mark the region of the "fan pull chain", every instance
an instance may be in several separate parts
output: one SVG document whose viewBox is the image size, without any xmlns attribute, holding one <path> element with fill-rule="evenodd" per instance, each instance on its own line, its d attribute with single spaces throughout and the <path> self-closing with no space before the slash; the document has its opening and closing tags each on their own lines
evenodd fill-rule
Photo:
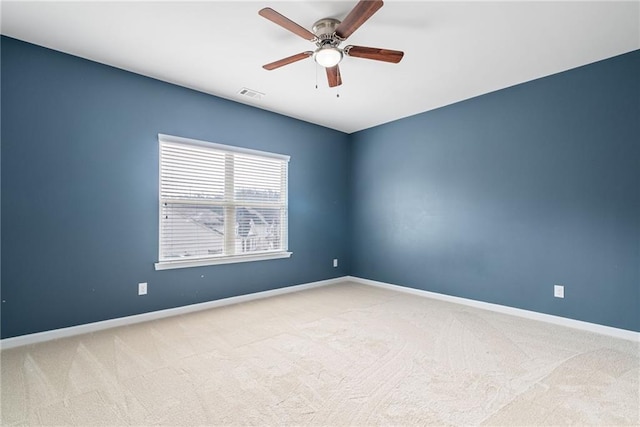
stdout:
<svg viewBox="0 0 640 427">
<path fill-rule="evenodd" d="M 315 70 L 315 88 L 318 89 L 318 65 L 314 60 Z"/>
</svg>

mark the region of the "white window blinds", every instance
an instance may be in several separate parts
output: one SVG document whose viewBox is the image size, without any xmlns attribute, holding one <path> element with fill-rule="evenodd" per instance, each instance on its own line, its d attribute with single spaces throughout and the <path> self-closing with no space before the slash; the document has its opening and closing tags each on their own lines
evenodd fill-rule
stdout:
<svg viewBox="0 0 640 427">
<path fill-rule="evenodd" d="M 159 134 L 160 152 L 160 224 L 159 261 L 156 265 L 157 269 L 257 260 L 290 256 L 287 246 L 287 200 L 288 156 Z"/>
</svg>

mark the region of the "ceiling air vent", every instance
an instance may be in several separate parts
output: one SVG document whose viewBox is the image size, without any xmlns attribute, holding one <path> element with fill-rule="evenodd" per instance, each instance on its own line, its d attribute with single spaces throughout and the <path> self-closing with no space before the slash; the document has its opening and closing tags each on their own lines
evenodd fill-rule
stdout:
<svg viewBox="0 0 640 427">
<path fill-rule="evenodd" d="M 251 89 L 245 88 L 244 87 L 237 93 L 240 95 L 257 100 L 263 99 L 261 98 L 265 96 L 265 94 Z"/>
</svg>

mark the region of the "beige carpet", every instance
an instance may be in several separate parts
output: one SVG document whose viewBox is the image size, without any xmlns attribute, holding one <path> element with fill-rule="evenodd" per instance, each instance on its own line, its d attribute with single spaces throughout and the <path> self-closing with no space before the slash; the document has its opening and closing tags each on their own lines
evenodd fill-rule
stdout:
<svg viewBox="0 0 640 427">
<path fill-rule="evenodd" d="M 637 343 L 357 284 L 346 283 L 46 343 L 1 351 L 2 425 L 483 425 L 639 425 L 640 357 Z"/>
</svg>

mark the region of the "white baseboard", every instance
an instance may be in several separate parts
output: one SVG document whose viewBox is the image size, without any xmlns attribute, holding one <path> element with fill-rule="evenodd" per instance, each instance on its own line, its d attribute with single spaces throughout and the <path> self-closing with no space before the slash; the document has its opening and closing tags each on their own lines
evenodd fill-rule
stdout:
<svg viewBox="0 0 640 427">
<path fill-rule="evenodd" d="M 338 283 L 346 281 L 344 277 L 343 277 L 297 285 L 227 298 L 168 309 L 161 310 L 113 319 L 53 330 L 13 337 L 0 340 L 0 349 L 7 349 L 57 339 L 89 333 L 120 326 L 124 326 L 188 313 L 270 297 Z"/>
<path fill-rule="evenodd" d="M 640 343 L 640 332 L 626 330 L 537 312 L 437 293 L 351 276 L 342 277 L 292 286 L 185 306 L 145 313 L 113 319 L 15 337 L 0 340 L 0 349 L 6 349 L 94 332 L 115 327 L 129 325 L 183 314 L 275 296 L 349 281 L 415 295 L 459 304 L 501 313 L 545 322 L 633 341 Z"/>
<path fill-rule="evenodd" d="M 591 332 L 611 336 L 617 338 L 634 341 L 640 343 L 640 332 L 631 331 L 557 316 L 485 302 L 458 297 L 391 284 L 347 275 L 344 279 L 354 282 L 378 287 L 410 294 L 464 305 L 482 309 L 516 316 Z"/>
</svg>

